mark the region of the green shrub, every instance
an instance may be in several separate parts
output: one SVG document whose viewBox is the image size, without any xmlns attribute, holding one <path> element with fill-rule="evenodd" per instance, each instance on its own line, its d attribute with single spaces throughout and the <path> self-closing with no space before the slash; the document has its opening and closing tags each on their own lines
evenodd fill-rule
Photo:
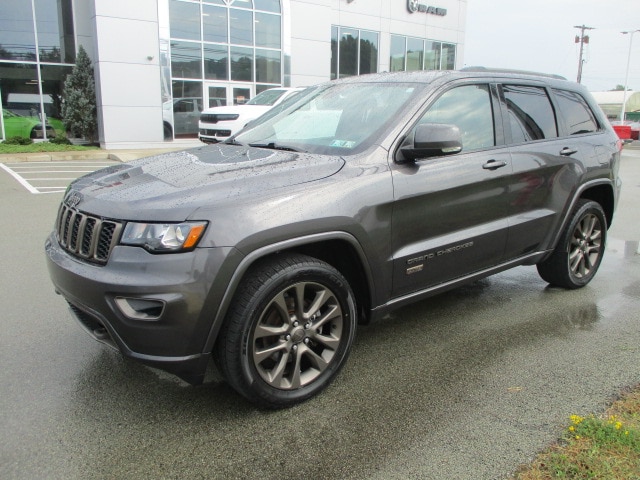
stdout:
<svg viewBox="0 0 640 480">
<path fill-rule="evenodd" d="M 61 135 L 53 138 L 49 139 L 49 143 L 61 145 L 70 145 L 73 143 L 66 137 Z"/>
<path fill-rule="evenodd" d="M 9 145 L 28 145 L 33 144 L 33 142 L 30 138 L 26 138 L 18 136 L 16 136 L 5 139 L 3 143 Z"/>
</svg>

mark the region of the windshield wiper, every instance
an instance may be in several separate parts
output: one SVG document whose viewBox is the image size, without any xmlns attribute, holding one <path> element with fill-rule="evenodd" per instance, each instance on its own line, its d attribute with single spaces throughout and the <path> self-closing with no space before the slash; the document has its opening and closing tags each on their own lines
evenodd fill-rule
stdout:
<svg viewBox="0 0 640 480">
<path fill-rule="evenodd" d="M 271 143 L 263 143 L 265 144 L 255 143 L 249 144 L 250 147 L 264 148 L 276 150 L 295 152 L 301 152 L 301 150 L 288 146 L 283 145 L 279 145 L 274 142 L 269 142 Z"/>
</svg>

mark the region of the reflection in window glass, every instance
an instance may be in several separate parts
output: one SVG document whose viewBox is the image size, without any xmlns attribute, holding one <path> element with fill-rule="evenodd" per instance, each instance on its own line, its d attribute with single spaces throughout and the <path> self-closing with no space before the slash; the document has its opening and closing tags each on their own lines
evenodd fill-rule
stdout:
<svg viewBox="0 0 640 480">
<path fill-rule="evenodd" d="M 42 88 L 44 102 L 45 112 L 56 130 L 65 131 L 59 122 L 54 122 L 53 119 L 61 120 L 62 104 L 62 92 L 67 75 L 71 73 L 72 66 L 48 65 L 41 65 L 40 70 L 41 70 Z"/>
<path fill-rule="evenodd" d="M 557 130 L 553 108 L 544 88 L 537 87 L 505 85 L 503 89 L 508 111 L 513 143 L 518 143 L 536 140 L 553 138 L 557 137 Z"/>
<path fill-rule="evenodd" d="M 281 17 L 278 15 L 274 15 L 259 13 L 255 13 L 255 40 L 256 46 L 267 48 L 281 48 Z"/>
<path fill-rule="evenodd" d="M 568 129 L 568 134 L 572 135 L 597 132 L 598 126 L 595 116 L 586 102 L 583 97 L 576 93 L 563 90 L 553 90 L 558 101 L 560 111 Z"/>
<path fill-rule="evenodd" d="M 214 7 L 203 5 L 203 37 L 205 42 L 228 43 L 227 26 L 227 9 L 225 8 Z"/>
<path fill-rule="evenodd" d="M 5 1 L 0 9 L 0 59 L 24 61 L 36 61 L 36 56 L 35 39 L 31 6 L 30 2 L 22 0 L 9 2 Z"/>
<path fill-rule="evenodd" d="M 352 29 L 341 28 L 340 32 L 339 55 L 339 78 L 342 78 L 357 75 L 358 61 L 358 41 L 359 34 L 358 30 Z"/>
<path fill-rule="evenodd" d="M 199 4 L 182 2 L 177 0 L 170 0 L 170 34 L 172 38 L 176 38 L 190 40 L 201 40 L 200 29 L 200 8 Z"/>
<path fill-rule="evenodd" d="M 231 62 L 231 81 L 246 81 L 248 82 L 253 81 L 253 49 L 249 48 L 236 47 L 232 47 L 230 56 Z"/>
<path fill-rule="evenodd" d="M 360 31 L 360 62 L 359 75 L 371 73 L 376 73 L 378 69 L 378 35 L 376 32 Z"/>
<path fill-rule="evenodd" d="M 202 71 L 201 66 L 202 60 L 202 52 L 200 43 L 189 42 L 171 41 L 171 69 L 173 77 L 184 78 L 202 78 Z"/>
<path fill-rule="evenodd" d="M 408 71 L 415 71 L 423 69 L 423 56 L 424 42 L 422 39 L 408 38 L 407 39 L 406 69 Z"/>
<path fill-rule="evenodd" d="M 493 115 L 489 87 L 485 85 L 469 85 L 451 89 L 446 92 L 431 105 L 419 123 L 453 124 L 459 126 L 462 136 L 463 151 L 467 151 L 494 146 L 495 142 Z"/>
<path fill-rule="evenodd" d="M 427 41 L 425 47 L 425 70 L 440 70 L 440 65 L 441 43 L 439 42 Z"/>
<path fill-rule="evenodd" d="M 269 12 L 280 13 L 280 0 L 254 0 L 254 3 L 256 10 L 268 11 Z"/>
<path fill-rule="evenodd" d="M 205 79 L 212 80 L 222 80 L 226 81 L 229 79 L 228 58 L 228 47 L 222 46 L 205 44 L 203 48 L 205 76 Z"/>
<path fill-rule="evenodd" d="M 338 70 L 338 26 L 332 26 L 331 33 L 331 68 L 330 79 L 333 80 L 337 78 Z"/>
<path fill-rule="evenodd" d="M 256 82 L 280 84 L 281 82 L 281 68 L 280 51 L 264 50 L 256 49 L 255 56 L 256 54 Z"/>
<path fill-rule="evenodd" d="M 456 50 L 455 45 L 451 44 L 447 44 L 443 43 L 442 46 L 442 55 L 441 70 L 453 70 L 455 67 L 455 54 Z"/>
<path fill-rule="evenodd" d="M 184 137 L 192 136 L 198 132 L 198 127 L 199 115 L 203 108 L 202 95 L 202 83 L 193 81 L 178 81 L 174 80 L 172 83 L 173 99 L 173 105 L 174 131 L 176 138 L 181 136 Z"/>
<path fill-rule="evenodd" d="M 75 47 L 73 27 L 73 18 L 70 0 L 35 0 L 38 43 L 40 51 L 39 53 L 41 62 L 53 62 L 58 63 L 62 62 L 73 63 L 75 60 Z"/>
<path fill-rule="evenodd" d="M 253 12 L 244 10 L 234 9 L 230 9 L 230 43 L 244 45 L 253 45 Z"/>
<path fill-rule="evenodd" d="M 392 35 L 391 38 L 390 65 L 390 71 L 405 71 L 405 50 L 406 38 L 403 36 Z"/>
</svg>

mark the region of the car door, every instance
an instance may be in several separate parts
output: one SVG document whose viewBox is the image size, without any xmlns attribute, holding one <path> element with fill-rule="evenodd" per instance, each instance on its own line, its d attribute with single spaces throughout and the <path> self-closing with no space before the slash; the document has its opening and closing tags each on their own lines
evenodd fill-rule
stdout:
<svg viewBox="0 0 640 480">
<path fill-rule="evenodd" d="M 589 162 L 595 155 L 595 148 L 583 137 L 566 135 L 548 89 L 544 86 L 511 83 L 500 86 L 506 110 L 506 133 L 511 152 L 514 177 L 509 190 L 510 226 L 506 252 L 506 259 L 516 258 L 546 249 L 568 203 L 579 177 L 583 174 L 584 162 Z"/>
<path fill-rule="evenodd" d="M 393 296 L 405 295 L 476 272 L 500 263 L 504 254 L 508 230 L 507 209 L 508 182 L 511 174 L 510 152 L 503 142 L 501 122 L 495 115 L 499 110 L 495 88 L 487 83 L 458 85 L 445 91 L 428 107 L 417 124 L 424 123 L 456 124 L 461 131 L 463 148 L 462 153 L 447 156 L 431 157 L 393 165 L 392 172 L 395 198 L 392 223 Z"/>
</svg>

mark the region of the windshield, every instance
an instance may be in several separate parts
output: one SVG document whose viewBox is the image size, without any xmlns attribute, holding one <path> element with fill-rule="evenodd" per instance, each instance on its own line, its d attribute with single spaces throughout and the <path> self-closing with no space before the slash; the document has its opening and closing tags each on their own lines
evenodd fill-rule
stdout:
<svg viewBox="0 0 640 480">
<path fill-rule="evenodd" d="M 352 154 L 367 148 L 378 140 L 385 129 L 392 125 L 401 110 L 411 104 L 419 89 L 414 84 L 384 83 L 343 83 L 312 89 L 281 105 L 264 115 L 256 125 L 245 130 L 235 137 L 236 142 L 255 146 L 336 155 L 345 155 Z"/>
<path fill-rule="evenodd" d="M 261 105 L 270 106 L 274 104 L 281 96 L 285 94 L 286 90 L 276 90 L 272 89 L 270 90 L 266 90 L 257 95 L 248 101 L 245 105 Z"/>
</svg>

